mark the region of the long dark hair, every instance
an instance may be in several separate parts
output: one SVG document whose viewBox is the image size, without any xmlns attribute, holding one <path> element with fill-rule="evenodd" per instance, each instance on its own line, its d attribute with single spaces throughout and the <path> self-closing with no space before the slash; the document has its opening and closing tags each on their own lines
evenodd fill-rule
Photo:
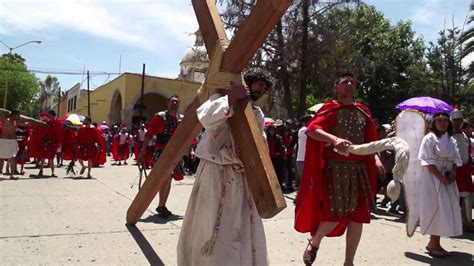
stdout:
<svg viewBox="0 0 474 266">
<path fill-rule="evenodd" d="M 454 129 L 453 128 L 452 122 L 451 122 L 449 114 L 445 112 L 439 112 L 435 114 L 434 115 L 431 124 L 431 132 L 433 132 L 437 137 L 441 137 L 441 136 L 443 133 L 438 130 L 435 125 L 435 122 L 438 117 L 445 117 L 448 119 L 448 123 L 449 123 L 446 133 L 447 132 L 449 136 L 452 136 L 453 134 Z"/>
</svg>

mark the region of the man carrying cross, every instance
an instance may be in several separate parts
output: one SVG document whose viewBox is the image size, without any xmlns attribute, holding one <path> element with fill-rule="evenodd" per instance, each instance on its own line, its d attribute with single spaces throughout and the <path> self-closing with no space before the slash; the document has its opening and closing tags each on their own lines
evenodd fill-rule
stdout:
<svg viewBox="0 0 474 266">
<path fill-rule="evenodd" d="M 178 243 L 178 265 L 268 265 L 265 236 L 262 221 L 257 211 L 253 197 L 247 183 L 243 166 L 239 156 L 239 147 L 236 146 L 230 130 L 228 119 L 233 116 L 233 106 L 236 101 L 249 96 L 254 103 L 272 86 L 273 80 L 265 71 L 258 69 L 251 69 L 244 74 L 244 79 L 248 87 L 232 84 L 227 95 L 214 94 L 197 109 L 198 119 L 206 130 L 196 150 L 196 156 L 201 159 L 192 193 L 189 200 Z M 260 108 L 254 105 L 254 110 L 262 136 L 264 127 L 264 115 Z"/>
</svg>

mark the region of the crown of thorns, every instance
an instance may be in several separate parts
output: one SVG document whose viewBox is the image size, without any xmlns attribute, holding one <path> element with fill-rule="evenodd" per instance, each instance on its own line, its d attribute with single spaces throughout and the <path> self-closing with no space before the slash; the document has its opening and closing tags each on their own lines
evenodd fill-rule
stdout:
<svg viewBox="0 0 474 266">
<path fill-rule="evenodd" d="M 274 83 L 274 81 L 268 71 L 258 68 L 252 68 L 247 70 L 243 73 L 244 79 L 247 85 L 249 86 L 253 83 L 257 81 L 264 81 L 266 86 L 267 86 L 267 90 L 271 89 Z"/>
</svg>

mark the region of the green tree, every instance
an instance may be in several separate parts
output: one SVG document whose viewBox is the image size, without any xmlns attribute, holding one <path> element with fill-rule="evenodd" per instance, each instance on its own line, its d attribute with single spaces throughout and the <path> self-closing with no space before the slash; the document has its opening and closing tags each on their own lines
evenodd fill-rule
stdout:
<svg viewBox="0 0 474 266">
<path fill-rule="evenodd" d="M 427 54 L 426 54 L 429 67 L 429 79 L 432 85 L 435 90 L 433 95 L 444 100 L 453 105 L 459 105 L 466 113 L 472 122 L 474 118 L 474 94 L 471 70 L 473 63 L 468 66 L 463 66 L 462 61 L 465 50 L 462 49 L 461 32 L 455 25 L 450 29 L 444 29 L 440 31 L 436 43 L 431 42 Z"/>
<path fill-rule="evenodd" d="M 345 6 L 334 7 L 318 19 L 317 23 L 312 23 L 309 31 L 313 33 L 309 39 L 310 47 L 308 61 L 313 62 L 308 84 L 313 95 L 317 98 L 322 99 L 333 96 L 335 74 L 343 72 L 351 72 L 355 74 L 358 80 L 359 92 L 356 99 L 369 105 L 375 117 L 384 123 L 390 121 L 395 115 L 396 111 L 395 106 L 404 99 L 426 93 L 427 85 L 424 55 L 425 48 L 423 40 L 415 37 L 410 22 L 399 21 L 396 25 L 391 25 L 389 20 L 385 18 L 382 12 L 378 11 L 372 6 L 358 5 L 357 7 Z"/>
<path fill-rule="evenodd" d="M 0 59 L 0 103 L 3 104 L 5 95 L 5 91 L 8 85 L 7 104 L 6 108 L 13 109 L 18 109 L 27 114 L 31 114 L 32 108 L 32 103 L 39 87 L 38 80 L 34 74 L 28 71 L 24 60 L 19 54 L 4 54 Z"/>
</svg>

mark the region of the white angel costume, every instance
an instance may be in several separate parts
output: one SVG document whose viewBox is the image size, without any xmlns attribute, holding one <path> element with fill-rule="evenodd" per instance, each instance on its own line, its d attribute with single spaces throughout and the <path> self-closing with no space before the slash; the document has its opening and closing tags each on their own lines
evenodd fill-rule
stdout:
<svg viewBox="0 0 474 266">
<path fill-rule="evenodd" d="M 249 187 L 248 187 L 243 166 L 238 154 L 238 149 L 234 142 L 227 119 L 233 115 L 233 111 L 228 102 L 228 97 L 214 94 L 197 109 L 197 117 L 205 129 L 205 133 L 199 143 L 195 153 L 201 160 L 197 171 L 193 189 L 188 204 L 179 238 L 177 249 L 178 256 L 177 261 L 179 265 L 268 265 L 268 260 L 264 229 L 262 221 L 258 213 Z M 262 133 L 264 126 L 264 116 L 260 108 L 253 107 Z"/>
<path fill-rule="evenodd" d="M 439 179 L 430 173 L 427 167 L 423 167 L 421 181 L 419 189 L 419 214 L 420 230 L 422 234 L 427 234 L 441 236 L 456 236 L 462 234 L 462 224 L 461 211 L 459 201 L 459 193 L 456 182 L 454 182 L 448 185 L 444 185 Z M 453 164 L 460 166 L 462 164 L 460 154 L 455 139 L 451 137 L 446 133 L 438 138 L 434 133 L 430 132 L 423 138 L 418 157 L 422 166 L 435 165 L 441 173 L 454 171 Z"/>
</svg>

